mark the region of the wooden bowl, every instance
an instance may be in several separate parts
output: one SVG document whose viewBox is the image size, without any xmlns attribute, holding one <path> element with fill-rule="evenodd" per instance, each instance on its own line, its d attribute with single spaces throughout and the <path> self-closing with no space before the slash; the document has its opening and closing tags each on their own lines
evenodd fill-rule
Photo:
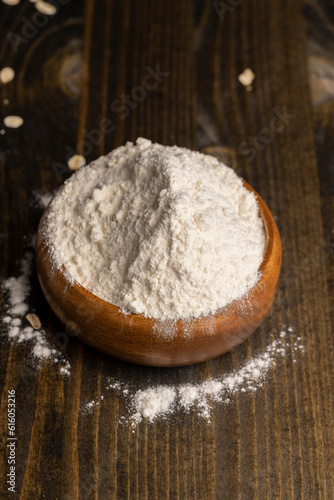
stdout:
<svg viewBox="0 0 334 500">
<path fill-rule="evenodd" d="M 256 285 L 241 299 L 232 302 L 212 315 L 188 321 L 160 322 L 136 314 L 126 315 L 120 312 L 119 308 L 99 298 L 77 283 L 69 283 L 66 277 L 65 269 L 56 269 L 51 264 L 48 243 L 45 237 L 46 211 L 42 218 L 38 229 L 36 249 L 36 263 L 39 280 L 44 293 L 53 311 L 72 333 L 88 344 L 104 353 L 123 360 L 139 364 L 166 367 L 186 365 L 202 362 L 227 352 L 248 338 L 262 322 L 273 302 L 280 272 L 282 251 L 279 233 L 273 217 L 263 200 L 245 181 L 244 186 L 256 195 L 267 236 L 267 245 L 263 261 L 260 267 L 261 275 Z"/>
</svg>

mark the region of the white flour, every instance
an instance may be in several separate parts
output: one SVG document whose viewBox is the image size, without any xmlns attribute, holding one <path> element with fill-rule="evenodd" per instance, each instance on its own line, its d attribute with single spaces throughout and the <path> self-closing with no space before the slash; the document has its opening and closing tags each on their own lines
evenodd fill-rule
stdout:
<svg viewBox="0 0 334 500">
<path fill-rule="evenodd" d="M 286 333 L 282 332 L 279 339 L 273 341 L 263 353 L 250 359 L 232 372 L 217 378 L 209 379 L 198 384 L 181 384 L 174 387 L 158 386 L 137 391 L 132 397 L 130 421 L 133 427 L 146 417 L 151 423 L 157 418 L 181 411 L 196 411 L 198 415 L 210 421 L 213 406 L 213 402 L 224 403 L 229 403 L 234 394 L 241 392 L 253 392 L 260 388 L 263 384 L 265 377 L 274 366 L 279 358 L 287 355 L 288 351 L 294 352 L 300 350 L 304 350 L 300 336 L 290 344 L 283 341 Z"/>
<path fill-rule="evenodd" d="M 57 363 L 60 363 L 60 372 L 65 375 L 69 375 L 69 364 L 62 355 L 47 339 L 38 317 L 31 319 L 36 315 L 28 314 L 29 308 L 29 301 L 31 293 L 31 285 L 30 281 L 33 263 L 33 253 L 27 252 L 20 263 L 20 275 L 7 278 L 4 282 L 4 289 L 6 293 L 6 298 L 2 320 L 5 329 L 9 338 L 14 340 L 19 343 L 24 342 L 29 342 L 31 347 L 31 354 L 38 362 L 42 359 L 50 358 Z M 32 324 L 38 329 L 33 329 Z"/>
<path fill-rule="evenodd" d="M 20 266 L 21 274 L 17 277 L 11 277 L 6 280 L 4 284 L 4 288 L 8 295 L 6 307 L 6 316 L 2 319 L 8 329 L 8 334 L 9 338 L 15 339 L 19 342 L 27 341 L 29 340 L 33 342 L 33 354 L 38 358 L 42 358 L 49 357 L 57 352 L 55 349 L 50 347 L 42 331 L 37 331 L 32 328 L 25 316 L 29 308 L 27 301 L 31 290 L 30 279 L 33 255 L 32 253 L 27 253 L 21 261 Z"/>
<path fill-rule="evenodd" d="M 135 313 L 161 320 L 185 319 L 209 314 L 246 294 L 259 278 L 258 270 L 263 258 L 266 243 L 264 229 L 255 196 L 244 187 L 241 179 L 229 168 L 213 157 L 183 148 L 162 146 L 140 137 L 136 144 L 128 143 L 76 172 L 64 185 L 51 203 L 48 218 L 48 236 L 53 249 L 53 260 L 58 267 L 63 264 L 74 279 L 98 296 L 120 307 L 124 313 Z"/>
<path fill-rule="evenodd" d="M 153 384 L 145 388 L 137 389 L 135 384 L 127 384 L 110 379 L 106 389 L 112 392 L 113 397 L 124 397 L 128 404 L 128 416 L 121 415 L 119 419 L 121 424 L 130 424 L 134 429 L 143 419 L 153 423 L 156 419 L 163 418 L 169 415 L 194 412 L 209 423 L 211 419 L 213 408 L 216 403 L 225 404 L 230 403 L 238 393 L 250 393 L 256 391 L 262 387 L 271 371 L 275 366 L 280 358 L 286 357 L 295 362 L 295 355 L 304 351 L 304 346 L 300 337 L 294 337 L 293 330 L 290 326 L 287 331 L 283 330 L 279 333 L 279 337 L 272 341 L 262 352 L 236 367 L 233 371 L 223 374 L 219 377 L 210 379 L 194 384 L 159 385 Z M 81 407 L 81 411 L 91 412 L 109 399 L 103 395 L 99 398 L 91 400 Z"/>
<path fill-rule="evenodd" d="M 175 389 L 165 386 L 161 386 L 157 388 L 152 387 L 145 390 L 139 390 L 135 395 L 133 401 L 135 412 L 131 419 L 138 423 L 143 417 L 152 422 L 156 417 L 156 416 L 168 413 L 172 411 L 175 401 L 177 393 Z"/>
<path fill-rule="evenodd" d="M 12 316 L 19 315 L 23 315 L 28 312 L 28 305 L 25 301 L 29 294 L 30 290 L 30 279 L 33 254 L 28 252 L 22 260 L 21 259 L 20 268 L 21 274 L 17 277 L 11 277 L 6 280 L 4 284 L 5 288 L 9 295 L 8 300 L 10 307 L 10 312 Z"/>
<path fill-rule="evenodd" d="M 54 193 L 46 193 L 39 191 L 34 191 L 33 196 L 34 196 L 34 200 L 40 207 L 45 209 L 47 207 L 54 195 Z"/>
</svg>

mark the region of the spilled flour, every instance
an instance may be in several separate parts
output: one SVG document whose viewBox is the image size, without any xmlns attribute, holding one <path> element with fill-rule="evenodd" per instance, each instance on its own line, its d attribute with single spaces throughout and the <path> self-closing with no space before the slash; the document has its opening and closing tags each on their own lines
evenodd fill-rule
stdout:
<svg viewBox="0 0 334 500">
<path fill-rule="evenodd" d="M 20 275 L 16 276 L 12 276 L 6 279 L 3 284 L 5 296 L 4 312 L 2 318 L 3 327 L 5 330 L 9 339 L 13 339 L 18 343 L 29 343 L 31 350 L 31 357 L 38 363 L 43 359 L 51 359 L 59 365 L 61 374 L 69 374 L 69 363 L 54 345 L 49 341 L 37 315 L 33 314 L 29 309 L 29 301 L 31 294 L 31 277 L 34 264 L 32 252 L 27 251 L 25 255 L 19 264 Z"/>
<path fill-rule="evenodd" d="M 33 254 L 28 252 L 20 263 L 20 268 L 21 274 L 17 277 L 11 277 L 5 280 L 4 287 L 8 297 L 5 308 L 6 314 L 3 318 L 3 322 L 7 326 L 9 339 L 15 339 L 19 342 L 28 341 L 32 341 L 33 345 L 33 355 L 38 358 L 42 358 L 49 357 L 56 354 L 56 350 L 49 347 L 47 340 L 41 330 L 36 330 L 30 325 L 28 320 L 24 316 L 28 311 L 29 307 L 26 301 L 29 295 L 31 289 L 30 282 L 30 278 L 32 267 Z"/>
<path fill-rule="evenodd" d="M 54 193 L 45 193 L 41 191 L 37 191 L 37 190 L 33 192 L 33 202 L 41 208 L 45 209 L 47 207 L 54 195 Z"/>
<path fill-rule="evenodd" d="M 287 353 L 284 342 L 280 339 L 272 342 L 263 353 L 249 360 L 243 365 L 232 372 L 217 378 L 207 380 L 198 384 L 187 384 L 176 386 L 172 389 L 165 386 L 160 386 L 137 391 L 133 400 L 131 422 L 136 425 L 145 417 L 151 422 L 157 417 L 180 410 L 189 411 L 195 409 L 200 416 L 210 421 L 213 402 L 228 403 L 236 392 L 253 392 L 261 387 L 267 374 L 275 365 L 276 360 Z M 304 349 L 299 336 L 291 346 L 293 351 Z M 281 332 L 282 337 L 286 335 Z"/>
<path fill-rule="evenodd" d="M 150 422 L 181 412 L 194 412 L 209 423 L 215 403 L 229 404 L 237 393 L 253 393 L 262 387 L 271 371 L 275 366 L 279 359 L 291 355 L 294 359 L 294 354 L 304 349 L 301 337 L 293 337 L 293 330 L 290 326 L 286 331 L 282 330 L 277 338 L 261 353 L 248 360 L 234 370 L 219 377 L 210 379 L 194 384 L 182 384 L 171 386 L 163 385 L 153 385 L 143 389 L 137 389 L 129 384 L 125 384 L 110 378 L 106 388 L 115 397 L 124 397 L 127 402 L 128 417 L 120 416 L 120 424 L 130 425 L 134 429 L 141 421 L 146 420 Z M 91 412 L 109 398 L 103 395 L 99 398 L 90 401 L 81 407 L 81 412 Z"/>
</svg>

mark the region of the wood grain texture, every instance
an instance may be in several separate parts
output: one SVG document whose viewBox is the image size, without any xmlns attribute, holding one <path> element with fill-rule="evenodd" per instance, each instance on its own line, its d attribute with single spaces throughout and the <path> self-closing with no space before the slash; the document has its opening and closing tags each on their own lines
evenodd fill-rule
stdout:
<svg viewBox="0 0 334 500">
<path fill-rule="evenodd" d="M 70 1 L 33 36 L 14 49 L 6 35 L 0 49 L 1 66 L 10 65 L 17 71 L 15 81 L 0 87 L 1 114 L 21 114 L 25 125 L 0 137 L 0 233 L 8 236 L 0 239 L 0 273 L 5 277 L 18 274 L 17 261 L 24 253 L 24 236 L 36 230 L 41 211 L 26 203 L 33 189 L 53 190 L 67 175 L 66 156 L 79 149 L 89 160 L 141 134 L 163 144 L 177 144 L 197 149 L 210 148 L 216 155 L 229 153 L 233 167 L 260 193 L 274 215 L 282 238 L 283 266 L 277 297 L 270 316 L 250 339 L 226 355 L 199 365 L 167 369 L 135 366 L 104 356 L 72 337 L 65 350 L 71 365 L 71 377 L 62 377 L 54 363 L 44 362 L 39 372 L 28 360 L 29 347 L 7 342 L 4 332 L 0 360 L 1 408 L 1 492 L 5 499 L 7 389 L 17 389 L 17 490 L 19 499 L 191 499 L 331 499 L 334 495 L 333 389 L 334 353 L 332 330 L 334 305 L 333 224 L 333 99 L 326 79 L 333 64 L 334 12 L 327 1 L 252 0 L 224 3 L 230 7 L 219 17 L 211 0 L 156 2 L 150 0 L 131 1 L 87 0 L 84 5 Z M 238 393 L 228 405 L 215 405 L 210 424 L 198 418 L 195 413 L 170 415 L 165 421 L 143 422 L 133 430 L 118 419 L 129 414 L 129 404 L 119 391 L 107 391 L 111 378 L 138 389 L 154 383 L 172 384 L 202 381 L 228 372 L 261 351 L 288 325 L 295 330 L 286 334 L 286 341 L 299 334 L 306 349 L 281 358 L 256 393 Z M 17 8 L 1 4 L 0 32 L 22 34 L 23 18 L 33 21 L 34 5 L 23 1 Z M 64 330 L 47 306 L 34 275 L 34 295 L 31 300 L 50 336 Z M 236 77 L 248 66 L 256 73 L 252 92 L 247 92 Z M 83 411 L 89 402 L 98 400 L 102 394 L 106 398 L 89 412 Z M 144 80 L 158 66 L 165 75 Z M 131 103 L 118 110 L 128 93 Z M 142 99 L 145 83 L 152 87 Z M 54 161 L 60 163 L 56 169 L 49 168 Z M 285 115 L 277 122 L 278 113 Z"/>
</svg>

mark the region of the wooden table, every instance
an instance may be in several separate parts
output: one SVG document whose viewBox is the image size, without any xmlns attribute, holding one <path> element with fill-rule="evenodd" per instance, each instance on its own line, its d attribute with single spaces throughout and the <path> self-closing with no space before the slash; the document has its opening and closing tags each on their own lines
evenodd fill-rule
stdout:
<svg viewBox="0 0 334 500">
<path fill-rule="evenodd" d="M 280 285 L 272 312 L 252 338 L 229 354 L 201 365 L 171 369 L 140 368 L 104 356 L 71 338 L 64 353 L 71 365 L 70 377 L 61 376 L 55 363 L 45 361 L 38 370 L 26 360 L 30 348 L 8 341 L 5 328 L 0 356 L 1 388 L 1 498 L 40 499 L 228 499 L 334 499 L 333 381 L 334 361 L 332 326 L 333 315 L 334 185 L 334 69 L 333 54 L 334 12 L 330 2 L 289 0 L 168 1 L 88 0 L 84 3 L 64 0 L 55 2 L 59 8 L 55 16 L 37 17 L 34 5 L 24 0 L 17 6 L 1 5 L 1 67 L 10 66 L 17 72 L 14 81 L 0 87 L 1 115 L 18 114 L 25 119 L 20 129 L 8 129 L 0 137 L 1 191 L 0 228 L 1 276 L 18 275 L 17 261 L 23 256 L 25 235 L 36 230 L 41 212 L 28 203 L 34 190 L 53 191 L 68 174 L 66 158 L 75 152 L 82 152 L 88 161 L 137 136 L 211 152 L 231 163 L 262 196 L 274 214 L 281 234 L 284 254 Z M 292 358 L 283 355 L 255 393 L 237 393 L 230 404 L 214 404 L 211 424 L 198 418 L 196 412 L 172 414 L 151 424 L 144 420 L 134 430 L 118 421 L 129 412 L 124 396 L 105 391 L 109 377 L 139 388 L 154 383 L 197 382 L 229 372 L 263 349 L 288 325 L 295 330 L 287 337 L 300 336 L 305 349 Z M 16 389 L 17 447 L 16 494 L 7 493 L 7 390 Z M 51 336 L 63 330 L 47 306 L 35 279 L 31 302 Z M 250 92 L 238 80 L 238 76 L 248 66 L 256 75 Z M 99 398 L 104 394 L 103 403 L 87 413 L 79 410 L 89 401 Z M 277 113 L 283 114 L 283 126 L 275 127 Z"/>
</svg>

